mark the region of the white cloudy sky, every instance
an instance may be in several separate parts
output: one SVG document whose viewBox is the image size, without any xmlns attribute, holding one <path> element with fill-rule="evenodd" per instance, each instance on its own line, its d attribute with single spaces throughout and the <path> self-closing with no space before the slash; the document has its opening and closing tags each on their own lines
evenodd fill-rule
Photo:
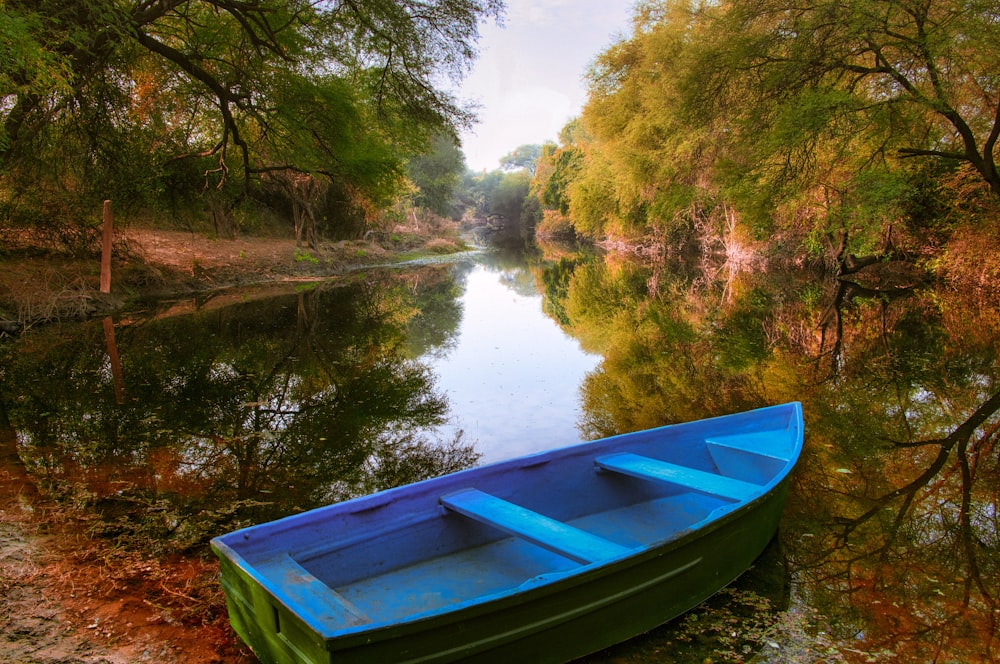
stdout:
<svg viewBox="0 0 1000 664">
<path fill-rule="evenodd" d="M 481 29 L 480 58 L 458 92 L 459 97 L 477 103 L 480 122 L 461 136 L 468 167 L 477 170 L 499 168 L 499 159 L 520 145 L 556 140 L 559 132 L 568 120 L 578 115 L 586 98 L 585 72 L 594 57 L 622 35 L 630 32 L 631 9 L 636 0 L 508 0 L 503 28 L 490 23 Z"/>
</svg>

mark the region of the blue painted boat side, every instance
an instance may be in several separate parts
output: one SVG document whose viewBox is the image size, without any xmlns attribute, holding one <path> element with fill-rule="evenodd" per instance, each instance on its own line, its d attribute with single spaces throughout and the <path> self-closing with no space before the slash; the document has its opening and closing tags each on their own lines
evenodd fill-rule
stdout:
<svg viewBox="0 0 1000 664">
<path fill-rule="evenodd" d="M 361 652 L 359 662 L 378 653 L 397 661 L 411 650 L 437 661 L 508 650 L 483 631 L 498 623 L 507 624 L 507 641 L 524 644 L 564 624 L 586 632 L 592 619 L 570 607 L 561 612 L 559 592 L 572 594 L 599 614 L 625 603 L 634 608 L 657 603 L 648 629 L 697 604 L 741 573 L 774 535 L 790 471 L 801 452 L 803 425 L 800 404 L 792 404 L 613 437 L 440 477 L 238 531 L 212 540 L 223 566 L 222 575 L 234 628 L 258 651 L 278 653 L 276 661 L 328 661 L 329 653 Z M 673 594 L 690 576 L 690 586 L 668 605 L 646 594 L 668 582 Z M 549 606 L 537 610 L 562 619 L 534 624 L 525 608 L 536 603 Z M 725 539 L 728 559 L 713 560 L 714 551 L 686 552 Z M 599 630 L 608 645 L 638 632 L 619 638 L 618 629 L 604 624 Z M 454 638 L 455 654 L 434 653 L 448 638 Z M 642 620 L 632 619 L 621 629 L 633 631 Z M 712 564 L 710 577 L 696 560 Z M 457 628 L 470 638 L 447 632 Z"/>
</svg>

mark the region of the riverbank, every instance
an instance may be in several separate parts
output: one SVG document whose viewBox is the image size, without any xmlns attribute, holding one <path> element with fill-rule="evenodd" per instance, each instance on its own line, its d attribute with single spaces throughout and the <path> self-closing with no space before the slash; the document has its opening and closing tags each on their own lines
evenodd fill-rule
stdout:
<svg viewBox="0 0 1000 664">
<path fill-rule="evenodd" d="M 161 558 L 115 547 L 111 541 L 92 536 L 88 514 L 39 491 L 18 455 L 16 436 L 0 412 L 0 664 L 79 663 L 89 664 L 251 662 L 256 660 L 229 627 L 224 598 L 217 581 L 218 565 L 210 555 Z M 11 335 L 53 320 L 90 317 L 114 311 L 143 298 L 187 295 L 239 286 L 329 278 L 363 265 L 389 262 L 411 254 L 451 253 L 462 248 L 455 228 L 426 234 L 401 232 L 382 239 L 323 244 L 319 250 L 297 250 L 293 239 L 275 238 L 213 239 L 183 231 L 130 230 L 118 239 L 122 250 L 113 265 L 111 294 L 99 294 L 100 264 L 94 257 L 73 257 L 30 242 L 5 243 L 0 254 L 0 318 Z"/>
<path fill-rule="evenodd" d="M 147 298 L 174 296 L 263 283 L 313 280 L 335 276 L 357 267 L 396 260 L 402 255 L 451 253 L 463 249 L 456 224 L 452 227 L 398 232 L 376 239 L 321 243 L 319 250 L 296 248 L 294 238 L 252 237 L 224 241 L 185 231 L 129 229 L 116 239 L 117 255 L 112 266 L 112 288 L 109 294 L 100 293 L 100 260 L 93 256 L 74 256 L 52 250 L 30 238 L 6 239 L 0 259 L 0 333 L 15 333 L 34 325 L 61 319 L 86 318 L 116 311 L 129 302 Z"/>
</svg>

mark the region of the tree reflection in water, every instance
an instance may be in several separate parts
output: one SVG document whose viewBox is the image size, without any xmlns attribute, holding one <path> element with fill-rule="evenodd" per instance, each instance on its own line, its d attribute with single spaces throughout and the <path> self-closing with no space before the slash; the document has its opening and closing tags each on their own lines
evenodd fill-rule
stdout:
<svg viewBox="0 0 1000 664">
<path fill-rule="evenodd" d="M 801 490 L 814 495 L 813 509 L 827 504 L 808 530 L 809 537 L 794 545 L 795 566 L 804 587 L 813 593 L 811 601 L 822 607 L 843 640 L 868 653 L 891 653 L 908 661 L 930 661 L 943 657 L 948 661 L 991 661 L 996 657 L 1000 547 L 997 514 L 998 496 L 997 438 L 1000 427 L 1000 393 L 995 393 L 975 408 L 959 409 L 945 402 L 941 419 L 967 416 L 948 430 L 930 434 L 943 424 L 911 413 L 902 414 L 903 425 L 897 428 L 906 438 L 891 438 L 892 430 L 884 427 L 882 444 L 863 454 L 839 456 L 834 473 L 814 469 L 801 481 Z"/>
<path fill-rule="evenodd" d="M 871 656 L 900 657 L 908 661 L 992 661 L 996 657 L 1000 550 L 997 524 L 997 438 L 1000 425 L 1000 393 L 997 386 L 996 309 L 970 307 L 952 294 L 920 291 L 901 298 L 857 293 L 838 302 L 835 317 L 842 322 L 827 369 L 819 369 L 820 380 L 806 391 L 814 413 L 811 468 L 801 475 L 801 492 L 815 517 L 803 519 L 805 538 L 793 545 L 799 577 L 844 643 Z"/>
<path fill-rule="evenodd" d="M 781 532 L 778 562 L 764 563 L 773 593 L 760 592 L 744 579 L 725 597 L 676 625 L 603 656 L 625 661 L 664 662 L 706 657 L 718 661 L 995 661 L 1000 567 L 998 437 L 1000 433 L 1000 314 L 995 303 L 967 302 L 957 293 L 927 288 L 888 295 L 797 275 L 726 273 L 721 281 L 626 261 L 582 256 L 534 269 L 547 294 L 546 311 L 603 361 L 581 386 L 584 415 L 580 428 L 593 437 L 800 399 L 806 415 L 806 449 L 794 480 Z M 446 406 L 417 355 L 449 344 L 460 316 L 454 280 L 446 267 L 385 275 L 369 273 L 347 284 L 223 307 L 204 306 L 188 314 L 121 321 L 113 331 L 122 366 L 119 405 L 106 332 L 99 323 L 40 330 L 0 349 L 0 444 L 16 440 L 17 455 L 48 495 L 64 495 L 97 515 L 95 530 L 175 551 L 197 546 L 221 530 L 469 465 L 477 454 L 461 441 L 430 441 L 425 432 L 441 421 Z"/>
<path fill-rule="evenodd" d="M 1 399 L 17 437 L 20 457 L 51 495 L 71 496 L 99 517 L 95 530 L 169 550 L 186 550 L 229 528 L 278 517 L 341 499 L 471 466 L 479 455 L 461 440 L 433 441 L 422 432 L 441 422 L 447 407 L 426 367 L 405 355 L 406 327 L 422 296 L 432 297 L 453 287 L 447 272 L 431 269 L 405 275 L 373 275 L 339 287 L 324 286 L 277 298 L 215 308 L 204 307 L 190 314 L 137 320 L 118 326 L 117 339 L 123 374 L 120 387 L 106 355 L 107 330 L 92 324 L 70 325 L 28 336 L 7 361 Z M 454 329 L 458 311 L 442 311 Z"/>
<path fill-rule="evenodd" d="M 756 630 L 756 648 L 734 656 L 718 640 L 705 656 L 735 662 L 753 656 L 759 661 L 993 661 L 996 657 L 1000 569 L 998 435 L 1000 427 L 1000 373 L 997 360 L 1000 316 L 995 304 L 963 301 L 959 294 L 926 288 L 888 293 L 839 282 L 824 284 L 801 275 L 745 274 L 714 281 L 658 266 L 593 260 L 559 265 L 558 290 L 549 289 L 550 310 L 561 312 L 563 325 L 605 359 L 584 385 L 585 427 L 593 437 L 792 400 L 802 400 L 806 417 L 806 451 L 798 468 L 781 532 L 792 588 L 789 610 L 776 616 L 764 632 L 749 618 L 737 629 Z M 643 649 L 644 661 L 671 661 L 672 656 L 660 641 Z"/>
</svg>

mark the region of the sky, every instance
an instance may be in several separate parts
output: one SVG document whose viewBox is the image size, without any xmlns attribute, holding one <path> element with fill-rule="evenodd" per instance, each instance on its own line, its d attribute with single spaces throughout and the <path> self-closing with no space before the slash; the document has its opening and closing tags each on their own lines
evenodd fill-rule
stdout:
<svg viewBox="0 0 1000 664">
<path fill-rule="evenodd" d="M 480 55 L 472 71 L 456 92 L 459 98 L 478 104 L 479 123 L 460 135 L 468 167 L 475 170 L 492 170 L 498 168 L 500 159 L 520 145 L 556 141 L 560 130 L 572 118 L 578 116 L 586 100 L 585 72 L 593 59 L 618 38 L 630 32 L 631 9 L 636 0 L 507 0 L 507 9 L 502 28 L 490 23 L 481 28 L 479 44 Z"/>
</svg>

